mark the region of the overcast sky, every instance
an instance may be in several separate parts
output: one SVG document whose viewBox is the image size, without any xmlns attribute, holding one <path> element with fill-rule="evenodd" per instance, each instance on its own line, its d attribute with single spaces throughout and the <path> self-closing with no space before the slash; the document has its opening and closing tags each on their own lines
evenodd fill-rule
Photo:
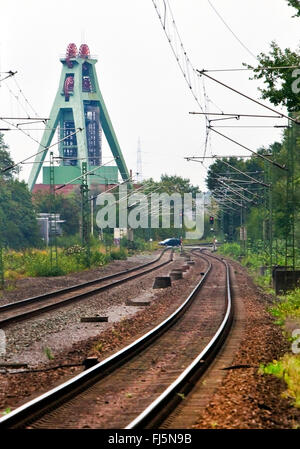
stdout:
<svg viewBox="0 0 300 449">
<path fill-rule="evenodd" d="M 0 71 L 19 71 L 15 78 L 29 102 L 40 117 L 48 117 L 58 86 L 61 69 L 59 57 L 65 54 L 68 43 L 73 42 L 79 47 L 81 43 L 88 43 L 92 55 L 97 55 L 98 61 L 96 66 L 100 87 L 128 167 L 136 172 L 137 140 L 141 138 L 143 178 L 154 177 L 157 181 L 162 173 L 174 174 L 190 178 L 192 183 L 205 189 L 206 170 L 198 163 L 186 162 L 184 156 L 202 156 L 205 137 L 205 123 L 202 117 L 188 114 L 199 109 L 183 78 L 159 21 L 152 0 L 100 0 L 80 1 L 52 0 L 48 2 L 35 0 L 17 1 L 0 0 L 1 12 L 0 45 Z M 257 61 L 243 47 L 228 30 L 206 0 L 169 0 L 185 48 L 194 67 L 200 69 L 237 68 L 244 62 L 255 65 Z M 295 11 L 283 0 L 210 0 L 245 46 L 253 53 L 268 52 L 270 42 L 275 39 L 281 47 L 297 48 L 299 44 L 299 18 L 291 18 Z M 251 103 L 206 79 L 205 86 L 208 96 L 215 104 L 210 103 L 210 111 L 230 112 L 268 114 L 267 110 Z M 219 130 L 255 150 L 280 139 L 281 131 L 275 128 L 225 128 Z M 16 84 L 12 78 L 6 82 L 2 82 L 0 90 L 0 117 L 22 117 L 25 113 L 23 106 L 29 113 L 33 113 L 18 91 Z M 38 144 L 20 132 L 10 131 L 4 133 L 14 161 L 18 161 L 38 151 Z M 219 72 L 211 75 L 252 96 L 259 98 L 257 81 L 249 81 L 249 72 Z M 227 155 L 231 154 L 242 155 L 248 152 L 213 134 L 207 154 Z M 284 120 L 264 119 L 239 120 L 225 121 L 223 125 L 265 125 L 286 124 Z M 24 165 L 19 178 L 27 181 L 30 169 L 30 165 Z M 31 131 L 32 138 L 39 140 L 41 131 Z M 105 163 L 110 154 L 106 143 L 104 150 Z M 19 96 L 22 107 L 16 100 L 8 88 Z M 0 122 L 0 127 L 5 127 L 6 123 Z M 206 166 L 212 162 L 206 159 Z"/>
</svg>

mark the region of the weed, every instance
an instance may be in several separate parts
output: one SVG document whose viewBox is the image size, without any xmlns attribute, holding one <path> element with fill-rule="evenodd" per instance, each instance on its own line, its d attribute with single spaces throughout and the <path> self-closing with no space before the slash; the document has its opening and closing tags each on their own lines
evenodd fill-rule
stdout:
<svg viewBox="0 0 300 449">
<path fill-rule="evenodd" d="M 180 398 L 184 400 L 185 399 L 186 399 L 184 394 L 182 393 L 177 393 L 177 394 Z"/>
<path fill-rule="evenodd" d="M 273 323 L 279 326 L 283 326 L 284 324 L 284 320 L 283 319 L 279 319 L 277 320 Z"/>
<path fill-rule="evenodd" d="M 104 343 L 100 342 L 98 343 L 94 346 L 94 349 L 99 352 L 102 352 L 103 348 L 103 344 Z"/>
<path fill-rule="evenodd" d="M 288 316 L 300 317 L 300 290 L 299 288 L 283 296 L 279 297 L 279 301 L 274 302 L 274 306 L 270 310 L 271 314 L 276 317 L 284 321 Z"/>
<path fill-rule="evenodd" d="M 287 390 L 283 393 L 283 397 L 287 398 L 292 399 L 294 407 L 300 408 L 300 355 L 285 354 L 280 360 L 273 360 L 273 362 L 266 365 L 260 365 L 259 374 L 267 374 L 272 375 L 280 379 L 284 380 L 287 386 Z"/>
<path fill-rule="evenodd" d="M 50 348 L 48 347 L 46 347 L 42 350 L 44 350 L 44 353 L 49 360 L 53 360 L 54 358 L 54 357 L 52 353 Z"/>
</svg>

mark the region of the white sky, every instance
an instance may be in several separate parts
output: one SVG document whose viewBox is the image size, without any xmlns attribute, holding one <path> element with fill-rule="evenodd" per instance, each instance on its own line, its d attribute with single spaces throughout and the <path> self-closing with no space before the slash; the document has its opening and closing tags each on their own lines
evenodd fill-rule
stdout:
<svg viewBox="0 0 300 449">
<path fill-rule="evenodd" d="M 91 53 L 98 56 L 97 70 L 100 87 L 128 167 L 136 171 L 136 157 L 138 136 L 141 140 L 143 171 L 143 178 L 154 177 L 157 181 L 162 173 L 175 174 L 190 178 L 191 182 L 205 189 L 204 181 L 206 172 L 199 163 L 186 162 L 183 156 L 202 155 L 205 136 L 204 119 L 188 113 L 199 109 L 184 80 L 161 26 L 151 0 L 100 0 L 80 1 L 52 0 L 48 2 L 35 0 L 15 1 L 0 0 L 1 19 L 0 38 L 0 71 L 17 70 L 16 79 L 30 103 L 41 117 L 48 117 L 58 86 L 61 69 L 59 57 L 65 53 L 68 43 L 75 42 L 78 48 L 83 41 L 89 45 Z M 238 68 L 245 62 L 255 65 L 255 59 L 243 48 L 226 28 L 212 9 L 207 0 L 170 0 L 175 20 L 188 55 L 195 68 L 201 69 L 226 68 Z M 287 6 L 287 0 L 211 0 L 214 5 L 241 40 L 256 55 L 261 52 L 268 52 L 270 42 L 275 39 L 282 48 L 289 47 L 296 49 L 299 44 L 299 19 L 293 17 L 294 9 Z M 208 80 L 204 82 L 209 97 L 223 112 L 270 114 L 267 110 L 255 105 Z M 275 128 L 219 129 L 254 150 L 280 139 L 281 131 Z M 38 145 L 20 132 L 11 131 L 3 133 L 14 160 L 18 161 L 38 151 Z M 249 72 L 211 73 L 211 75 L 258 99 L 257 81 L 249 81 Z M 14 80 L 10 79 L 6 84 L 2 82 L 0 90 L 0 117 L 11 116 L 17 117 L 24 116 L 24 112 L 13 96 L 9 94 L 7 87 L 19 94 Z M 213 134 L 208 154 L 248 154 L 244 150 Z M 286 124 L 285 120 L 263 119 L 243 119 L 222 122 L 226 125 L 263 125 Z M 31 165 L 25 165 L 19 178 L 27 181 Z M 35 131 L 30 134 L 39 141 L 41 132 Z M 106 144 L 103 156 L 109 157 L 110 153 Z M 210 105 L 210 111 L 217 111 L 217 107 Z M 6 123 L 0 122 L 0 127 L 6 127 Z M 207 159 L 206 166 L 212 162 Z"/>
</svg>

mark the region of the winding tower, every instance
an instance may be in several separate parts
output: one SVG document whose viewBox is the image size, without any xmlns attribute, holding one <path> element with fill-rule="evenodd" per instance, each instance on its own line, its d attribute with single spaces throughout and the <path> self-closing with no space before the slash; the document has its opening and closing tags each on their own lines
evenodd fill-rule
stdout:
<svg viewBox="0 0 300 449">
<path fill-rule="evenodd" d="M 123 180 L 129 179 L 129 173 L 99 87 L 95 66 L 98 60 L 91 56 L 88 45 L 83 43 L 77 51 L 76 44 L 72 43 L 68 45 L 65 57 L 60 59 L 62 65 L 62 69 L 59 86 L 51 111 L 49 119 L 41 140 L 39 149 L 29 177 L 28 186 L 31 191 L 35 184 L 55 133 L 58 129 L 60 166 L 54 166 L 54 174 L 55 184 L 64 184 L 81 175 L 82 163 L 87 163 L 88 170 L 94 169 L 91 183 L 102 184 L 114 184 L 118 182 L 118 170 Z M 117 166 L 102 166 L 102 131 L 103 131 L 116 162 Z M 43 184 L 50 184 L 50 167 L 43 166 Z M 74 184 L 82 182 L 79 178 Z"/>
</svg>

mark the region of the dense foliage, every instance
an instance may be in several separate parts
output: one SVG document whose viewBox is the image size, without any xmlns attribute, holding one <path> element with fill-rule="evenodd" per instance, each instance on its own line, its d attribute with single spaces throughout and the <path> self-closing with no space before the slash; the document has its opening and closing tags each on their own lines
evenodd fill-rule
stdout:
<svg viewBox="0 0 300 449">
<path fill-rule="evenodd" d="M 175 193 L 179 193 L 183 199 L 185 193 L 191 193 L 195 199 L 196 193 L 200 193 L 199 187 L 191 184 L 190 180 L 176 175 L 172 175 L 162 174 L 160 181 L 155 181 L 151 178 L 144 181 L 144 187 L 143 192 L 150 198 L 151 193 L 157 193 L 159 194 L 164 193 L 171 195 Z M 170 214 L 170 228 L 162 228 L 162 216 L 160 213 L 159 222 L 160 227 L 151 229 L 150 224 L 148 229 L 139 229 L 135 230 L 135 235 L 146 240 L 152 239 L 155 240 L 162 240 L 171 237 L 178 237 L 176 238 L 184 237 L 185 231 L 184 222 L 182 223 L 182 227 L 178 228 L 174 227 L 174 219 L 173 215 L 174 209 L 171 201 Z"/>
<path fill-rule="evenodd" d="M 300 107 L 299 102 L 299 70 L 294 68 L 300 67 L 300 51 L 299 47 L 296 52 L 288 48 L 282 50 L 275 41 L 272 41 L 270 46 L 271 48 L 269 54 L 262 53 L 257 56 L 260 65 L 257 68 L 247 65 L 248 68 L 252 68 L 254 73 L 254 79 L 263 80 L 263 83 L 267 86 L 264 88 L 259 88 L 263 99 L 267 99 L 272 103 L 277 106 L 279 105 L 287 107 L 288 111 L 299 111 Z M 263 67 L 269 68 L 265 70 Z M 285 68 L 287 67 L 292 67 L 289 69 Z"/>
<path fill-rule="evenodd" d="M 272 164 L 255 156 L 247 160 L 235 158 L 217 160 L 210 168 L 207 177 L 207 186 L 218 201 L 228 200 L 224 206 L 219 210 L 219 229 L 223 229 L 224 234 L 228 237 L 230 233 L 230 219 L 234 232 L 230 239 L 238 239 L 238 229 L 241 224 L 241 209 L 239 205 L 243 205 L 243 224 L 247 225 L 249 241 L 261 240 L 268 237 L 272 219 L 273 237 L 284 240 L 290 228 L 290 216 L 287 209 L 287 178 L 289 171 L 287 154 L 288 145 L 292 146 L 294 157 L 293 165 L 295 190 L 293 200 L 293 204 L 295 212 L 295 230 L 296 241 L 300 243 L 300 228 L 298 218 L 300 211 L 300 193 L 298 187 L 300 179 L 300 130 L 297 125 L 293 125 L 293 139 L 291 139 L 291 130 L 285 132 L 281 143 L 277 142 L 264 149 L 259 149 L 258 153 L 267 155 L 270 160 L 277 162 L 286 169 L 282 169 Z M 242 171 L 263 184 L 256 183 L 249 178 L 235 171 L 234 167 Z M 231 193 L 230 187 L 239 192 L 241 196 Z M 225 182 L 229 187 L 224 186 L 220 181 Z M 224 164 L 229 163 L 231 167 Z"/>
<path fill-rule="evenodd" d="M 41 244 L 36 218 L 31 198 L 31 195 L 25 183 L 14 179 L 13 175 L 17 173 L 19 169 L 15 168 L 14 169 L 0 173 L 0 234 L 1 244 L 13 248 L 24 248 Z M 0 168 L 1 170 L 14 164 L 8 152 L 8 147 L 5 145 L 2 134 L 0 134 Z"/>
<path fill-rule="evenodd" d="M 52 207 L 55 212 L 60 215 L 60 219 L 65 221 L 61 225 L 64 235 L 71 236 L 76 235 L 79 231 L 79 225 L 81 214 L 81 197 L 75 194 L 71 194 L 65 197 L 63 194 L 56 194 L 54 203 Z M 39 191 L 33 195 L 33 200 L 35 207 L 37 213 L 49 213 L 51 210 L 51 198 L 50 193 Z"/>
<path fill-rule="evenodd" d="M 210 168 L 207 179 L 207 185 L 217 199 L 224 199 L 224 195 L 230 197 L 230 189 L 220 189 L 220 175 L 224 173 L 225 178 L 231 178 L 230 186 L 241 189 L 239 191 L 246 199 L 239 196 L 234 196 L 236 203 L 244 205 L 243 214 L 241 218 L 241 207 L 231 202 L 227 202 L 228 207 L 223 209 L 223 213 L 219 213 L 219 228 L 229 240 L 238 239 L 239 228 L 242 222 L 247 226 L 248 236 L 248 241 L 256 246 L 256 242 L 270 240 L 271 234 L 274 239 L 279 240 L 279 247 L 289 234 L 290 236 L 293 214 L 295 225 L 295 241 L 296 253 L 300 245 L 300 227 L 299 223 L 300 207 L 300 193 L 299 189 L 300 175 L 300 126 L 290 121 L 290 128 L 283 131 L 282 140 L 274 143 L 267 148 L 258 149 L 257 153 L 267 155 L 273 161 L 281 165 L 283 169 L 256 156 L 246 160 L 235 158 L 218 160 Z M 254 74 L 254 79 L 262 80 L 265 86 L 259 89 L 262 98 L 268 100 L 276 106 L 286 107 L 291 117 L 298 119 L 300 111 L 300 48 L 295 51 L 288 48 L 282 50 L 274 40 L 270 46 L 270 54 L 262 53 L 258 56 L 259 63 L 258 67 L 252 67 Z M 234 167 L 243 172 L 249 173 L 258 181 L 271 186 L 267 187 L 260 184 L 256 184 L 244 175 L 239 176 Z M 296 16 L 300 16 L 300 2 L 291 0 L 288 4 L 298 10 Z M 293 177 L 294 193 L 288 192 L 288 188 Z M 234 179 L 243 178 L 244 183 L 234 184 Z M 226 162 L 230 164 L 234 168 L 229 168 Z"/>
</svg>

